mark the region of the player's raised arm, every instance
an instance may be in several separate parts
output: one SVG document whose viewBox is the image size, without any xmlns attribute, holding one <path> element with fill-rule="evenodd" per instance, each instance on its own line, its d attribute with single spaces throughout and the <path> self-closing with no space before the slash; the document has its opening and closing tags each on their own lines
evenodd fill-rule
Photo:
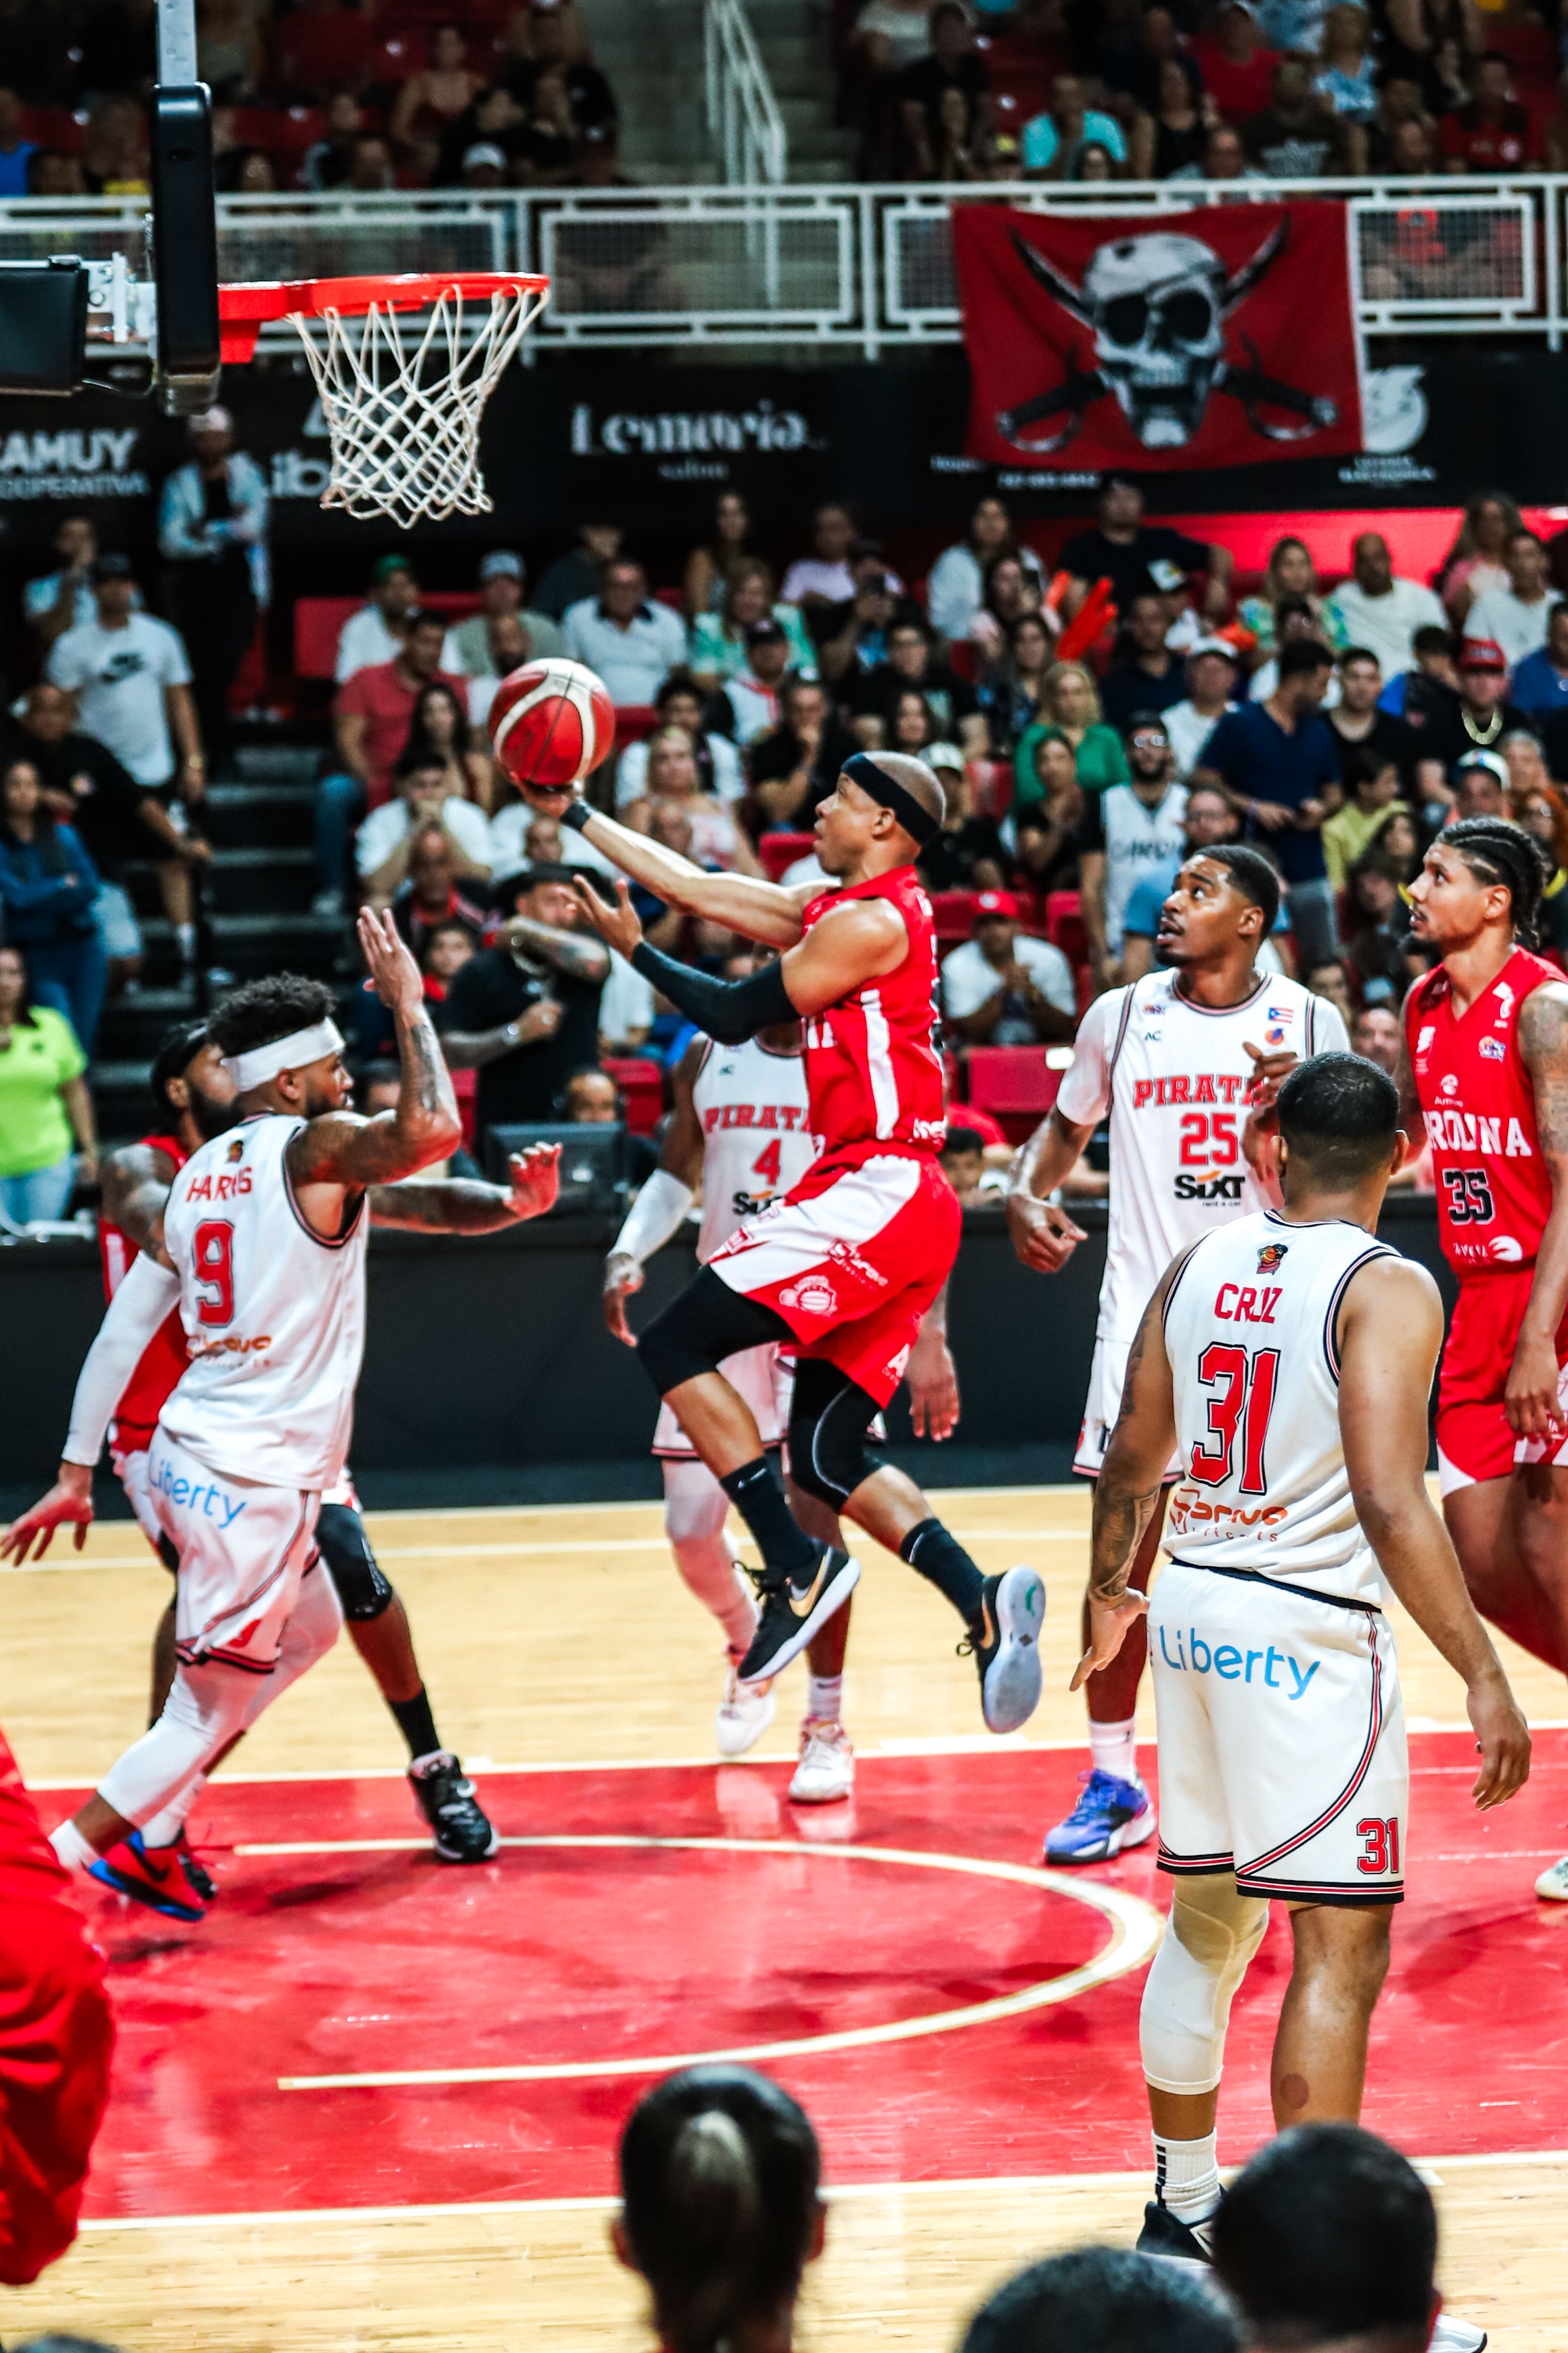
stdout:
<svg viewBox="0 0 1568 2353">
<path fill-rule="evenodd" d="M 778 947 L 789 947 L 802 937 L 802 908 L 819 892 L 816 885 L 788 887 L 734 873 L 710 872 L 648 837 L 595 811 L 577 796 L 561 803 L 560 797 L 529 794 L 542 807 L 558 807 L 562 822 L 574 827 L 625 872 L 668 903 L 728 927 L 752 939 Z"/>
<path fill-rule="evenodd" d="M 1402 1258 L 1380 1255 L 1359 1268 L 1347 1285 L 1338 1318 L 1339 1420 L 1345 1463 L 1356 1514 L 1390 1587 L 1425 1634 L 1465 1683 L 1468 1710 L 1483 1762 L 1473 1790 L 1477 1806 L 1487 1810 L 1514 1794 L 1529 1775 L 1531 1736 L 1489 1638 L 1468 1595 L 1454 1546 L 1426 1490 L 1427 1399 L 1443 1334 L 1443 1312 L 1436 1284 L 1424 1269 Z"/>
<path fill-rule="evenodd" d="M 1167 1270 L 1145 1311 L 1130 1353 L 1120 1413 L 1095 1486 L 1089 1597 L 1091 1640 L 1071 1682 L 1074 1690 L 1116 1655 L 1130 1626 L 1148 1609 L 1148 1597 L 1129 1587 L 1129 1577 L 1157 1503 L 1176 1436 L 1173 1383 L 1164 1339 L 1163 1314 L 1167 1291 L 1186 1257 L 1185 1251 Z"/>
<path fill-rule="evenodd" d="M 1516 1437 L 1563 1436 L 1555 1336 L 1568 1307 L 1568 987 L 1552 982 L 1533 989 L 1519 1011 L 1519 1049 L 1531 1077 L 1540 1153 L 1551 1186 L 1552 1206 L 1539 1245 L 1528 1300 L 1505 1389 L 1504 1409 Z"/>
<path fill-rule="evenodd" d="M 461 1124 L 449 1072 L 426 1005 L 419 968 L 387 915 L 361 910 L 357 932 L 372 981 L 394 1016 L 402 1078 L 397 1106 L 368 1121 L 348 1112 L 330 1112 L 308 1120 L 288 1146 L 288 1170 L 296 1187 L 333 1187 L 353 1192 L 395 1183 L 448 1155 L 461 1142 Z"/>
<path fill-rule="evenodd" d="M 509 1159 L 509 1184 L 504 1187 L 465 1178 L 417 1179 L 371 1187 L 367 1197 L 372 1223 L 384 1228 L 470 1235 L 494 1232 L 547 1213 L 557 1198 L 561 1145 L 538 1144 Z"/>
</svg>

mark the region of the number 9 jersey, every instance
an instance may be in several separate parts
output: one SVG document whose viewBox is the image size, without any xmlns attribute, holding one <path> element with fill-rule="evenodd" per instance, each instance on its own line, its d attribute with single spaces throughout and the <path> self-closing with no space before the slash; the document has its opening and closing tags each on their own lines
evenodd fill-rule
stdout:
<svg viewBox="0 0 1568 2353">
<path fill-rule="evenodd" d="M 284 1155 L 302 1120 L 262 1113 L 203 1145 L 176 1175 L 164 1213 L 164 1247 L 180 1281 L 180 1312 L 192 1362 L 162 1409 L 161 1426 L 212 1470 L 267 1486 L 318 1493 L 339 1478 L 348 1449 L 364 1334 L 364 1266 L 369 1219 L 362 1196 L 342 1235 L 329 1240 L 313 1233 L 295 1201 Z"/>
</svg>

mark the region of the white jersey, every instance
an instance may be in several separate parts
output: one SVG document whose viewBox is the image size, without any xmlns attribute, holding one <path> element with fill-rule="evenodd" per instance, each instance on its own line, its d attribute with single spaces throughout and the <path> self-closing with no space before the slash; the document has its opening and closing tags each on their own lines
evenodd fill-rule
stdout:
<svg viewBox="0 0 1568 2353">
<path fill-rule="evenodd" d="M 1296 1224 L 1269 1210 L 1243 1219 L 1196 1245 L 1175 1275 L 1164 1303 L 1165 1346 L 1172 1368 L 1182 1477 L 1171 1498 L 1164 1541 L 1174 1558 L 1196 1567 L 1244 1571 L 1373 1607 L 1384 1606 L 1383 1580 L 1373 1553 L 1354 1515 L 1340 1430 L 1336 1317 L 1353 1272 L 1373 1259 L 1398 1256 L 1359 1226 L 1340 1219 Z"/>
<path fill-rule="evenodd" d="M 200 1148 L 176 1175 L 164 1212 L 165 1247 L 180 1280 L 180 1312 L 193 1361 L 161 1412 L 161 1425 L 202 1461 L 238 1480 L 319 1493 L 339 1479 L 346 1457 L 363 1346 L 368 1210 L 362 1198 L 346 1235 L 328 1241 L 310 1230 L 294 1199 L 283 1155 L 303 1120 L 264 1114 L 249 1119 Z"/>
<path fill-rule="evenodd" d="M 704 1264 L 742 1221 L 793 1188 L 819 1155 L 808 1125 L 808 1098 L 804 1055 L 770 1051 L 753 1039 L 735 1047 L 710 1045 L 693 1085 L 693 1103 L 703 1132 L 703 1209 L 697 1255 Z"/>
<path fill-rule="evenodd" d="M 1347 1033 L 1338 1010 L 1292 979 L 1268 976 L 1241 1005 L 1215 1011 L 1192 1004 L 1178 992 L 1178 974 L 1163 969 L 1098 998 L 1083 1020 L 1056 1106 L 1073 1124 L 1097 1124 L 1110 1113 L 1110 1177 L 1107 1262 L 1100 1293 L 1096 1337 L 1130 1345 L 1147 1303 L 1172 1259 L 1198 1238 L 1269 1203 L 1244 1158 L 1240 1142 L 1254 1066 L 1246 1045 L 1265 1052 L 1292 1051 L 1302 1060 L 1317 1052 L 1350 1050 Z"/>
</svg>

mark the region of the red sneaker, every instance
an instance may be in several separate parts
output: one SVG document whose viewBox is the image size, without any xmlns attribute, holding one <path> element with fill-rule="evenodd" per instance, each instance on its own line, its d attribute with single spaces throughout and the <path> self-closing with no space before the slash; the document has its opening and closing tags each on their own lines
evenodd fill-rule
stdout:
<svg viewBox="0 0 1568 2353">
<path fill-rule="evenodd" d="M 191 1924 L 204 1919 L 205 1905 L 199 1901 L 182 1867 L 177 1846 L 148 1851 L 139 1831 L 132 1831 L 128 1837 L 88 1866 L 89 1874 L 112 1890 L 165 1916 Z"/>
</svg>

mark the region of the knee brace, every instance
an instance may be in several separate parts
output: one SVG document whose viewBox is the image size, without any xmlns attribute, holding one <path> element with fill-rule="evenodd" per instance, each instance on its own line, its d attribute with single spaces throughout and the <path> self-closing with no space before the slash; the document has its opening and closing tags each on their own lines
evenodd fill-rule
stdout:
<svg viewBox="0 0 1568 2353">
<path fill-rule="evenodd" d="M 731 1289 L 710 1268 L 703 1268 L 689 1285 L 649 1325 L 637 1343 L 637 1355 L 661 1395 L 700 1375 L 716 1371 L 722 1359 L 752 1347 L 794 1339 L 788 1324 L 777 1312 Z"/>
<path fill-rule="evenodd" d="M 1215 2089 L 1220 2082 L 1228 2019 L 1233 1998 L 1262 1938 L 1268 1922 L 1268 1901 L 1239 1894 L 1230 1873 L 1178 1878 L 1167 1928 L 1144 1986 L 1140 2020 L 1141 2053 L 1145 2079 L 1154 2088 L 1174 2094 L 1203 2094 Z"/>
<path fill-rule="evenodd" d="M 316 1539 L 321 1557 L 342 1604 L 344 1618 L 353 1622 L 367 1622 L 383 1615 L 395 1597 L 395 1589 L 378 1567 L 362 1519 L 354 1509 L 343 1504 L 321 1504 L 316 1529 Z"/>
<path fill-rule="evenodd" d="M 789 1470 L 794 1485 L 837 1513 L 858 1486 L 882 1464 L 867 1444 L 868 1430 L 878 1411 L 877 1402 L 837 1367 L 823 1359 L 802 1358 L 797 1365 L 788 1435 Z"/>
<path fill-rule="evenodd" d="M 258 1683 L 265 1689 L 272 1679 L 247 1674 L 228 1666 L 211 1663 L 178 1669 L 161 1715 L 145 1735 L 121 1756 L 99 1786 L 99 1794 L 121 1816 L 140 1827 L 160 1813 L 245 1728 L 247 1712 Z"/>
</svg>

